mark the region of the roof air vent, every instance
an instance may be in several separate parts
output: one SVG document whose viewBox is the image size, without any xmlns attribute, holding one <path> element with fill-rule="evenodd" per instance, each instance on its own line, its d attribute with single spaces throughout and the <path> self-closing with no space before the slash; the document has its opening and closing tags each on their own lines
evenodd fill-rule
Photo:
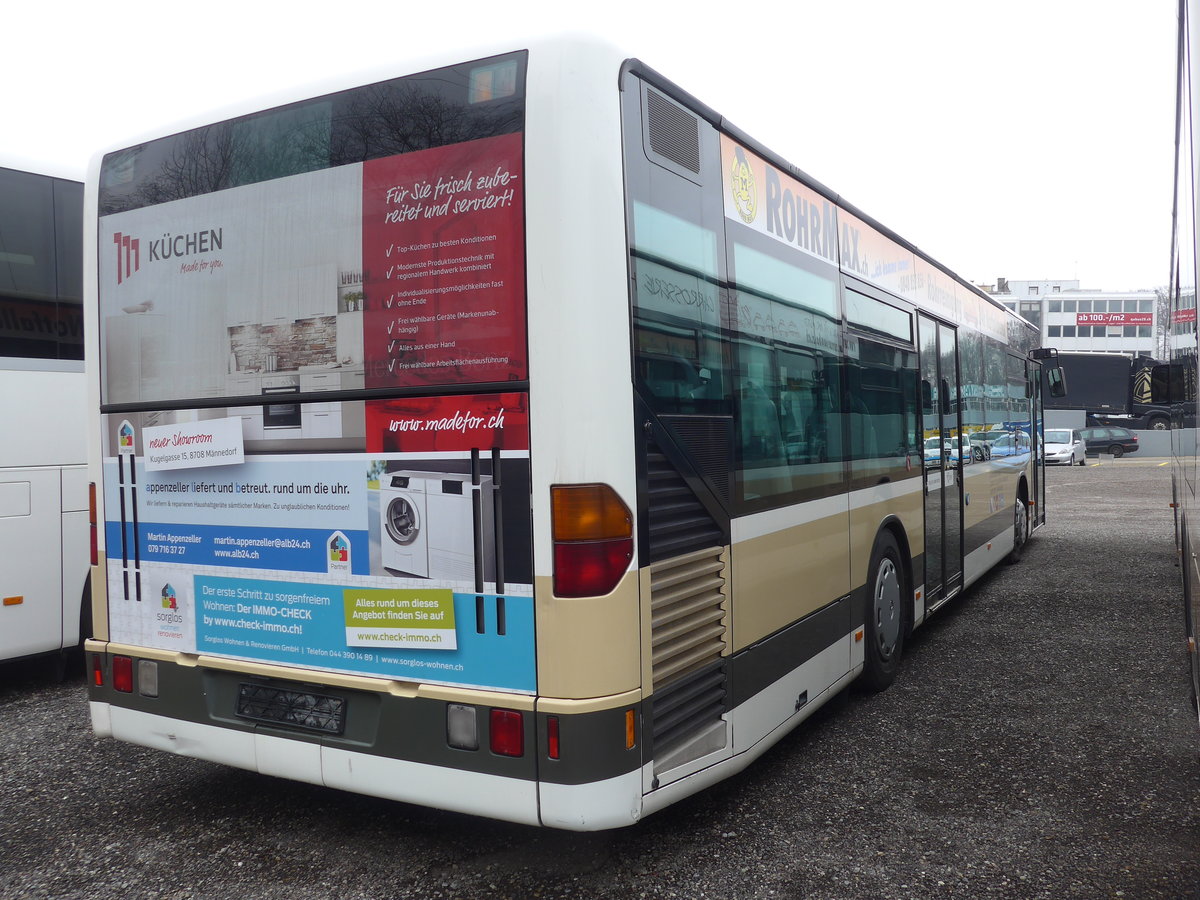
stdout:
<svg viewBox="0 0 1200 900">
<path fill-rule="evenodd" d="M 647 88 L 645 92 L 646 102 L 646 137 L 650 150 L 656 155 L 695 175 L 700 174 L 699 123 L 694 115 L 656 91 Z"/>
</svg>

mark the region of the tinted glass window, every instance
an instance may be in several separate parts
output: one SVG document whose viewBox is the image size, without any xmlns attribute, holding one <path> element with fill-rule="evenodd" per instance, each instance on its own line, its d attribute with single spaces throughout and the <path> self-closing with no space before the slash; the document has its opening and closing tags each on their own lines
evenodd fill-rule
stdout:
<svg viewBox="0 0 1200 900">
<path fill-rule="evenodd" d="M 763 243 L 758 247 L 735 241 L 732 246 L 734 292 L 730 295 L 729 324 L 737 336 L 734 348 L 733 373 L 738 460 L 736 479 L 741 501 L 754 505 L 777 498 L 824 494 L 842 483 L 842 460 L 847 459 L 842 420 L 842 374 L 838 361 L 837 293 L 834 269 L 798 255 Z"/>
<path fill-rule="evenodd" d="M 846 292 L 847 314 L 847 321 L 856 327 L 874 332 L 906 342 L 912 342 L 912 316 L 906 312 L 852 290 Z"/>
<path fill-rule="evenodd" d="M 855 487 L 878 485 L 882 478 L 899 479 L 909 476 L 909 459 L 920 455 L 922 433 L 918 394 L 918 359 L 914 351 L 868 341 L 859 340 L 856 357 L 852 351 L 846 365 L 846 419 L 849 432 L 849 450 Z"/>
<path fill-rule="evenodd" d="M 0 357 L 82 360 L 83 356 L 82 299 L 82 184 L 8 169 L 0 169 Z"/>
<path fill-rule="evenodd" d="M 101 180 L 98 212 L 104 215 L 286 176 L 521 131 L 523 127 L 525 53 L 449 67 L 337 93 L 185 132 L 105 156 Z"/>
</svg>

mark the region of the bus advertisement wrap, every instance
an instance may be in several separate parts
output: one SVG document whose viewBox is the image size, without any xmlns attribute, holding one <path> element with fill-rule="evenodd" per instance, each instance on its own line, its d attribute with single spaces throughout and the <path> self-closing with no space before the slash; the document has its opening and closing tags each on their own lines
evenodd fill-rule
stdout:
<svg viewBox="0 0 1200 900">
<path fill-rule="evenodd" d="M 240 464 L 157 470 L 145 466 L 146 434 L 173 433 L 174 426 L 138 430 L 122 418 L 114 438 L 133 442 L 137 455 L 110 455 L 104 464 L 111 639 L 123 643 L 386 677 L 524 692 L 535 690 L 527 395 L 513 394 L 371 402 L 366 453 L 252 455 Z"/>
<path fill-rule="evenodd" d="M 522 138 L 509 134 L 254 183 L 104 216 L 100 274 L 100 320 L 104 402 L 114 404 L 187 398 L 201 390 L 229 393 L 226 375 L 352 364 L 364 368 L 367 388 L 513 381 L 526 378 Z M 361 290 L 346 290 L 352 280 Z"/>
<path fill-rule="evenodd" d="M 518 133 L 369 161 L 363 166 L 363 258 L 368 306 L 364 320 L 367 387 L 379 387 L 518 380 L 526 378 L 522 140 Z"/>
</svg>

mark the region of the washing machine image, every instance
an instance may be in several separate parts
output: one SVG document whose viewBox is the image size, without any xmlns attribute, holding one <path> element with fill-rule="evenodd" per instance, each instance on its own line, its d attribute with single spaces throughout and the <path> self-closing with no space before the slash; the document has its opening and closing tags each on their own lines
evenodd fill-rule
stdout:
<svg viewBox="0 0 1200 900">
<path fill-rule="evenodd" d="M 396 574 L 473 583 L 476 577 L 476 550 L 480 556 L 482 581 L 495 581 L 495 547 L 493 517 L 493 485 L 491 476 L 481 476 L 479 485 L 472 484 L 472 476 L 465 474 L 402 470 L 386 474 L 380 487 L 381 561 L 384 568 Z M 474 512 L 476 495 L 480 506 L 478 533 Z"/>
<path fill-rule="evenodd" d="M 476 574 L 476 547 L 482 562 L 482 581 L 495 581 L 495 565 L 493 509 L 493 485 L 491 476 L 481 476 L 479 486 L 474 486 L 470 475 L 444 474 L 427 482 L 426 503 L 427 507 L 426 530 L 429 578 L 474 582 Z M 475 493 L 478 493 L 481 511 L 478 536 L 473 512 Z"/>
<path fill-rule="evenodd" d="M 429 576 L 428 544 L 425 534 L 426 506 L 426 480 L 431 473 L 399 471 L 384 475 L 380 490 L 380 553 L 382 566 L 389 571 L 425 577 Z"/>
</svg>

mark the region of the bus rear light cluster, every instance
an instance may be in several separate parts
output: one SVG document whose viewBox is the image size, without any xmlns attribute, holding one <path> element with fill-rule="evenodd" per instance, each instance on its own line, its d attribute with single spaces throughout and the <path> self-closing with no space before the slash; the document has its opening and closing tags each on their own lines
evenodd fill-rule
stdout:
<svg viewBox="0 0 1200 900">
<path fill-rule="evenodd" d="M 447 709 L 447 742 L 452 748 L 464 750 L 477 750 L 479 746 L 478 737 L 477 712 L 475 706 L 456 704 L 450 704 Z"/>
<path fill-rule="evenodd" d="M 496 708 L 488 709 L 488 741 L 491 752 L 500 756 L 519 757 L 524 756 L 524 715 L 518 711 Z M 471 751 L 479 749 L 478 709 L 472 705 L 449 704 L 447 708 L 447 743 L 451 748 Z"/>
<path fill-rule="evenodd" d="M 125 693 L 133 693 L 133 661 L 131 657 L 123 656 L 113 656 L 112 661 L 112 682 L 114 690 Z"/>
<path fill-rule="evenodd" d="M 159 694 L 159 675 L 157 662 L 150 660 L 139 660 L 137 664 L 137 677 L 135 682 L 134 673 L 134 660 L 127 656 L 112 656 L 112 686 L 114 690 L 124 693 L 133 693 L 135 689 L 143 696 L 156 699 Z M 97 687 L 104 687 L 105 681 L 104 658 L 102 654 L 92 654 L 92 684 Z"/>
<path fill-rule="evenodd" d="M 490 709 L 490 749 L 494 754 L 511 757 L 521 757 L 524 753 L 523 715 L 517 711 L 502 709 Z"/>
<path fill-rule="evenodd" d="M 158 674 L 158 663 L 152 660 L 138 660 L 137 685 L 140 695 L 151 698 L 157 698 L 159 693 Z"/>
<path fill-rule="evenodd" d="M 606 595 L 616 588 L 633 558 L 633 522 L 631 513 L 614 489 L 605 484 L 553 485 L 551 491 L 553 554 L 553 594 L 566 598 Z"/>
</svg>

